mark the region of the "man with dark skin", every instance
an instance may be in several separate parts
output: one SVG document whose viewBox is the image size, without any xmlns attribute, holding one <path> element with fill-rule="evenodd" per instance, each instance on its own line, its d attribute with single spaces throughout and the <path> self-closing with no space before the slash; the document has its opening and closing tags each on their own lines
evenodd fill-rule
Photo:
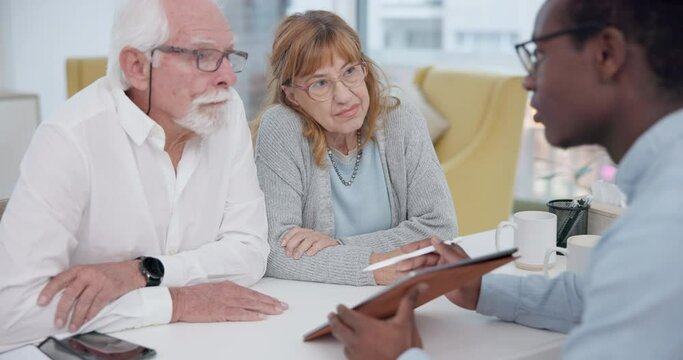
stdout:
<svg viewBox="0 0 683 360">
<path fill-rule="evenodd" d="M 536 276 L 523 277 L 489 274 L 469 285 L 446 294 L 450 301 L 461 307 L 528 326 L 569 333 L 562 353 L 565 359 L 680 359 L 683 354 L 683 336 L 679 328 L 683 318 L 680 300 L 683 295 L 683 282 L 680 278 L 683 268 L 679 255 L 683 248 L 683 211 L 683 109 L 683 21 L 683 2 L 668 0 L 547 0 L 539 11 L 531 41 L 517 45 L 517 50 L 528 73 L 523 86 L 533 93 L 531 104 L 537 111 L 535 120 L 545 124 L 547 141 L 562 148 L 587 144 L 601 144 L 619 166 L 617 184 L 628 198 L 628 208 L 617 222 L 603 234 L 603 238 L 593 252 L 586 274 L 564 273 L 553 279 Z M 341 306 L 329 316 L 334 336 L 344 344 L 346 356 L 353 359 L 425 359 L 412 311 L 421 288 L 417 286 L 408 293 L 394 317 L 382 322 Z M 432 238 L 443 265 L 469 257 L 459 246 L 447 246 Z"/>
</svg>

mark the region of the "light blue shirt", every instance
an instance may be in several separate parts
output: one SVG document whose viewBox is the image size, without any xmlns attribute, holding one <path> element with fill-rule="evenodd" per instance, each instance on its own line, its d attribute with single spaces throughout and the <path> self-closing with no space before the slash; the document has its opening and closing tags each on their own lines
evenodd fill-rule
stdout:
<svg viewBox="0 0 683 360">
<path fill-rule="evenodd" d="M 683 230 L 683 109 L 660 120 L 640 137 L 629 150 L 620 165 L 617 182 L 622 191 L 627 195 L 629 207 L 615 224 L 605 233 L 593 252 L 588 270 L 584 276 L 567 273 L 550 280 L 540 276 L 521 277 L 491 274 L 484 277 L 477 312 L 534 327 L 569 333 L 564 349 L 564 359 L 683 359 Z M 426 354 L 413 348 L 399 359 L 427 359 Z"/>
<path fill-rule="evenodd" d="M 364 146 L 356 177 L 351 186 L 345 186 L 340 180 L 333 166 L 329 168 L 335 226 L 335 238 L 340 238 L 370 233 L 391 228 L 391 211 L 387 186 L 384 176 L 382 164 L 377 146 L 374 141 L 370 141 Z M 353 172 L 356 160 L 357 149 L 345 157 L 340 153 L 333 151 L 332 155 L 344 180 L 349 181 Z"/>
</svg>

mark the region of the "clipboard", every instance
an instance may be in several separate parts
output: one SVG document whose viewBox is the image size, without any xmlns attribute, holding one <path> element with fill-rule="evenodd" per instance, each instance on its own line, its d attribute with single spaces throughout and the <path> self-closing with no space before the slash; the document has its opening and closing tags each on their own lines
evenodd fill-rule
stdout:
<svg viewBox="0 0 683 360">
<path fill-rule="evenodd" d="M 383 319 L 393 316 L 396 312 L 402 299 L 410 288 L 419 283 L 426 283 L 430 286 L 420 294 L 416 302 L 416 308 L 440 296 L 480 277 L 484 274 L 516 259 L 513 255 L 518 249 L 515 248 L 470 259 L 461 260 L 457 262 L 429 268 L 413 272 L 393 285 L 385 289 L 356 305 L 352 309 L 379 319 Z M 307 342 L 332 333 L 328 322 L 304 334 L 303 340 Z"/>
</svg>

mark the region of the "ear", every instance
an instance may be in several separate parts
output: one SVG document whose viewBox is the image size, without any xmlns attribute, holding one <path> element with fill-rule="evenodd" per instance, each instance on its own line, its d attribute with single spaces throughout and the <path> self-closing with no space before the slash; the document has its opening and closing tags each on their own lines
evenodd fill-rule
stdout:
<svg viewBox="0 0 683 360">
<path fill-rule="evenodd" d="M 281 88 L 284 92 L 287 99 L 291 104 L 298 107 L 300 106 L 298 102 L 296 100 L 294 94 L 294 89 L 288 86 L 287 86 L 282 85 Z"/>
<path fill-rule="evenodd" d="M 627 51 L 627 42 L 622 32 L 615 28 L 609 27 L 603 30 L 597 39 L 597 50 L 595 54 L 595 58 L 600 78 L 604 81 L 612 81 L 616 75 L 623 70 L 625 63 Z"/>
<path fill-rule="evenodd" d="M 137 49 L 126 47 L 121 50 L 119 57 L 119 61 L 122 71 L 131 85 L 131 87 L 140 90 L 146 90 L 148 86 L 149 76 L 149 61 L 146 55 Z"/>
</svg>

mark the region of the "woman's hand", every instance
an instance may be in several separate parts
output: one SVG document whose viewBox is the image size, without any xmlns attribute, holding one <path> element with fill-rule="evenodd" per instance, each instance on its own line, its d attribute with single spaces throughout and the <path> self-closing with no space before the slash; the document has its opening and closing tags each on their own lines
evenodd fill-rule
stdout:
<svg viewBox="0 0 683 360">
<path fill-rule="evenodd" d="M 436 265 L 441 257 L 434 253 L 430 253 L 413 258 L 404 260 L 394 265 L 388 266 L 377 270 L 373 273 L 375 281 L 379 285 L 387 285 L 406 275 L 411 271 L 426 267 L 430 267 Z M 432 238 L 428 238 L 410 243 L 403 246 L 392 251 L 384 253 L 373 253 L 370 258 L 371 264 L 390 258 L 404 254 L 432 245 Z"/>
<path fill-rule="evenodd" d="M 285 234 L 280 245 L 285 248 L 285 255 L 298 260 L 305 254 L 309 256 L 313 256 L 323 249 L 329 247 L 338 245 L 337 240 L 319 232 L 306 228 L 294 227 Z"/>
</svg>

